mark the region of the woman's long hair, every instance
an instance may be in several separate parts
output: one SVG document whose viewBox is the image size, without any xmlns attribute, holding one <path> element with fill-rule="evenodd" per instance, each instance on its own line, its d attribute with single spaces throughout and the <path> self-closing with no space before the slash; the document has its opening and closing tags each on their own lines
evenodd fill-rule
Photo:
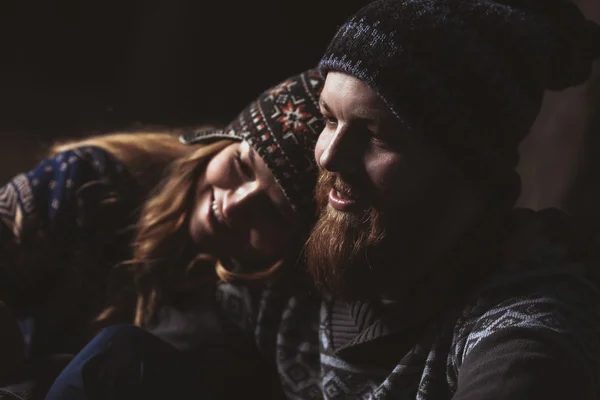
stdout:
<svg viewBox="0 0 600 400">
<path fill-rule="evenodd" d="M 121 262 L 111 270 L 108 281 L 108 306 L 95 321 L 95 325 L 101 327 L 114 322 L 132 322 L 135 304 L 136 286 L 133 281 L 137 275 L 143 276 L 146 264 L 162 250 L 169 252 L 172 246 L 164 245 L 174 243 L 166 233 L 160 245 L 156 244 L 154 239 L 161 236 L 161 232 L 168 232 L 176 222 L 168 219 L 174 214 L 181 215 L 176 208 L 181 205 L 193 183 L 185 178 L 190 178 L 190 173 L 180 175 L 181 170 L 195 171 L 199 169 L 198 164 L 226 146 L 230 142 L 223 142 L 210 146 L 197 145 L 192 147 L 179 141 L 180 130 L 147 130 L 143 131 L 111 133 L 87 137 L 82 139 L 69 139 L 57 142 L 49 149 L 47 156 L 51 157 L 61 152 L 78 149 L 87 146 L 101 148 L 124 165 L 134 181 L 130 192 L 125 193 L 128 204 L 124 204 L 133 219 L 133 224 L 123 227 L 134 235 L 135 241 L 130 252 L 134 254 L 130 261 L 123 262 L 123 258 L 108 259 L 113 262 Z M 214 126 L 204 126 L 199 129 L 214 129 Z"/>
<path fill-rule="evenodd" d="M 192 243 L 188 229 L 190 214 L 193 209 L 197 182 L 208 161 L 215 155 L 233 142 L 226 140 L 222 140 L 208 145 L 186 146 L 190 151 L 171 163 L 164 178 L 150 194 L 141 209 L 136 228 L 136 235 L 132 245 L 132 258 L 117 267 L 133 285 L 114 292 L 115 296 L 109 299 L 109 305 L 95 320 L 100 327 L 119 320 L 132 320 L 137 326 L 146 326 L 153 323 L 157 312 L 161 305 L 171 302 L 178 294 L 191 292 L 200 287 L 214 284 L 218 279 L 228 282 L 245 283 L 267 279 L 284 263 L 280 260 L 267 269 L 256 272 L 234 272 L 224 267 L 222 262 L 206 254 L 198 254 Z"/>
</svg>

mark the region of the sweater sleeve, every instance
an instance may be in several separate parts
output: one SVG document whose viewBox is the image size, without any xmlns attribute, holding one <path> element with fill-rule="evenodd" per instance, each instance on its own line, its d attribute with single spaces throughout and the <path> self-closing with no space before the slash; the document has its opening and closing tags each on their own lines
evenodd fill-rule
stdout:
<svg viewBox="0 0 600 400">
<path fill-rule="evenodd" d="M 594 384 L 594 372 L 579 354 L 562 335 L 552 331 L 535 331 L 526 329 L 502 330 L 483 339 L 469 353 L 462 364 L 458 376 L 458 385 L 453 400 L 522 400 L 539 399 L 552 400 L 573 399 L 590 400 L 598 398 Z"/>
<path fill-rule="evenodd" d="M 260 297 L 262 292 L 253 290 L 250 288 L 227 283 L 222 283 L 217 286 L 216 295 L 217 305 L 224 316 L 244 332 L 248 335 L 253 335 L 256 328 L 257 319 L 260 303 Z"/>
<path fill-rule="evenodd" d="M 24 306 L 32 292 L 40 290 L 44 283 L 49 281 L 53 272 L 65 265 L 81 236 L 81 226 L 86 223 L 85 219 L 91 216 L 84 211 L 90 208 L 90 202 L 103 202 L 110 201 L 110 194 L 115 191 L 111 184 L 115 176 L 124 169 L 116 160 L 103 150 L 91 147 L 82 147 L 60 153 L 43 161 L 30 171 L 16 176 L 0 190 L 0 299 L 13 307 Z"/>
</svg>

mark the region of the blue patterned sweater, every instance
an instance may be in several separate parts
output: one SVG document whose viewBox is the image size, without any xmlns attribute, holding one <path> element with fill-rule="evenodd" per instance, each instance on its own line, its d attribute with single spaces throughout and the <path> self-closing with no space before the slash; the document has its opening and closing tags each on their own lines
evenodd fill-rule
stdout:
<svg viewBox="0 0 600 400">
<path fill-rule="evenodd" d="M 417 328 L 412 325 L 411 305 L 397 307 L 380 318 L 366 302 L 349 304 L 327 296 L 315 296 L 297 288 L 297 283 L 278 281 L 262 291 L 223 284 L 218 291 L 218 297 L 226 313 L 243 329 L 252 334 L 258 347 L 279 378 L 286 398 L 291 399 L 440 400 L 587 399 L 600 399 L 600 293 L 596 285 L 588 281 L 583 267 L 570 261 L 565 248 L 555 243 L 540 241 L 519 259 L 506 265 L 471 289 L 461 301 L 448 303 L 444 311 Z M 341 328 L 347 337 L 335 332 Z"/>
<path fill-rule="evenodd" d="M 120 162 L 109 153 L 97 147 L 81 147 L 60 153 L 43 161 L 30 171 L 18 175 L 0 189 L 0 299 L 6 303 L 17 313 L 33 355 L 51 352 L 76 352 L 88 339 L 86 325 L 104 305 L 106 280 L 111 266 L 129 256 L 129 234 L 127 230 L 138 202 L 136 185 L 129 173 Z"/>
</svg>

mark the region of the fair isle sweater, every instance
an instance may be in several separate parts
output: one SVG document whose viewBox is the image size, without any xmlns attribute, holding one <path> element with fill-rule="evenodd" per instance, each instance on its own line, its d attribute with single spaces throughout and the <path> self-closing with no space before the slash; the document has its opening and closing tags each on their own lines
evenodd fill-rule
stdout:
<svg viewBox="0 0 600 400">
<path fill-rule="evenodd" d="M 91 336 L 90 322 L 105 306 L 106 282 L 113 265 L 129 257 L 129 246 L 132 230 L 127 228 L 135 222 L 135 211 L 140 203 L 140 192 L 135 180 L 125 166 L 109 152 L 95 146 L 84 146 L 58 153 L 42 161 L 30 171 L 19 174 L 0 189 L 0 300 L 6 303 L 20 320 L 30 355 L 34 357 L 54 353 L 77 353 Z"/>
<path fill-rule="evenodd" d="M 586 279 L 582 266 L 570 262 L 563 247 L 547 243 L 538 247 L 526 257 L 501 269 L 475 287 L 460 302 L 448 304 L 445 310 L 423 325 L 411 329 L 410 307 L 383 308 L 360 302 L 348 304 L 326 295 L 318 297 L 296 288 L 294 282 L 278 282 L 263 290 L 253 290 L 226 284 L 219 286 L 218 297 L 226 313 L 244 329 L 253 334 L 258 348 L 275 369 L 287 399 L 449 400 L 536 399 L 600 399 L 600 293 L 595 285 Z"/>
</svg>

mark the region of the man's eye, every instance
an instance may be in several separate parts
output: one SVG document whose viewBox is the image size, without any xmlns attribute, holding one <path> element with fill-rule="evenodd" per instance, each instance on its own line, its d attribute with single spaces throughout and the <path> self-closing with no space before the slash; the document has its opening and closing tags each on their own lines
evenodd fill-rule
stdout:
<svg viewBox="0 0 600 400">
<path fill-rule="evenodd" d="M 333 127 L 337 126 L 337 119 L 333 118 L 335 117 L 328 116 L 324 116 L 325 122 L 327 127 Z"/>
</svg>

